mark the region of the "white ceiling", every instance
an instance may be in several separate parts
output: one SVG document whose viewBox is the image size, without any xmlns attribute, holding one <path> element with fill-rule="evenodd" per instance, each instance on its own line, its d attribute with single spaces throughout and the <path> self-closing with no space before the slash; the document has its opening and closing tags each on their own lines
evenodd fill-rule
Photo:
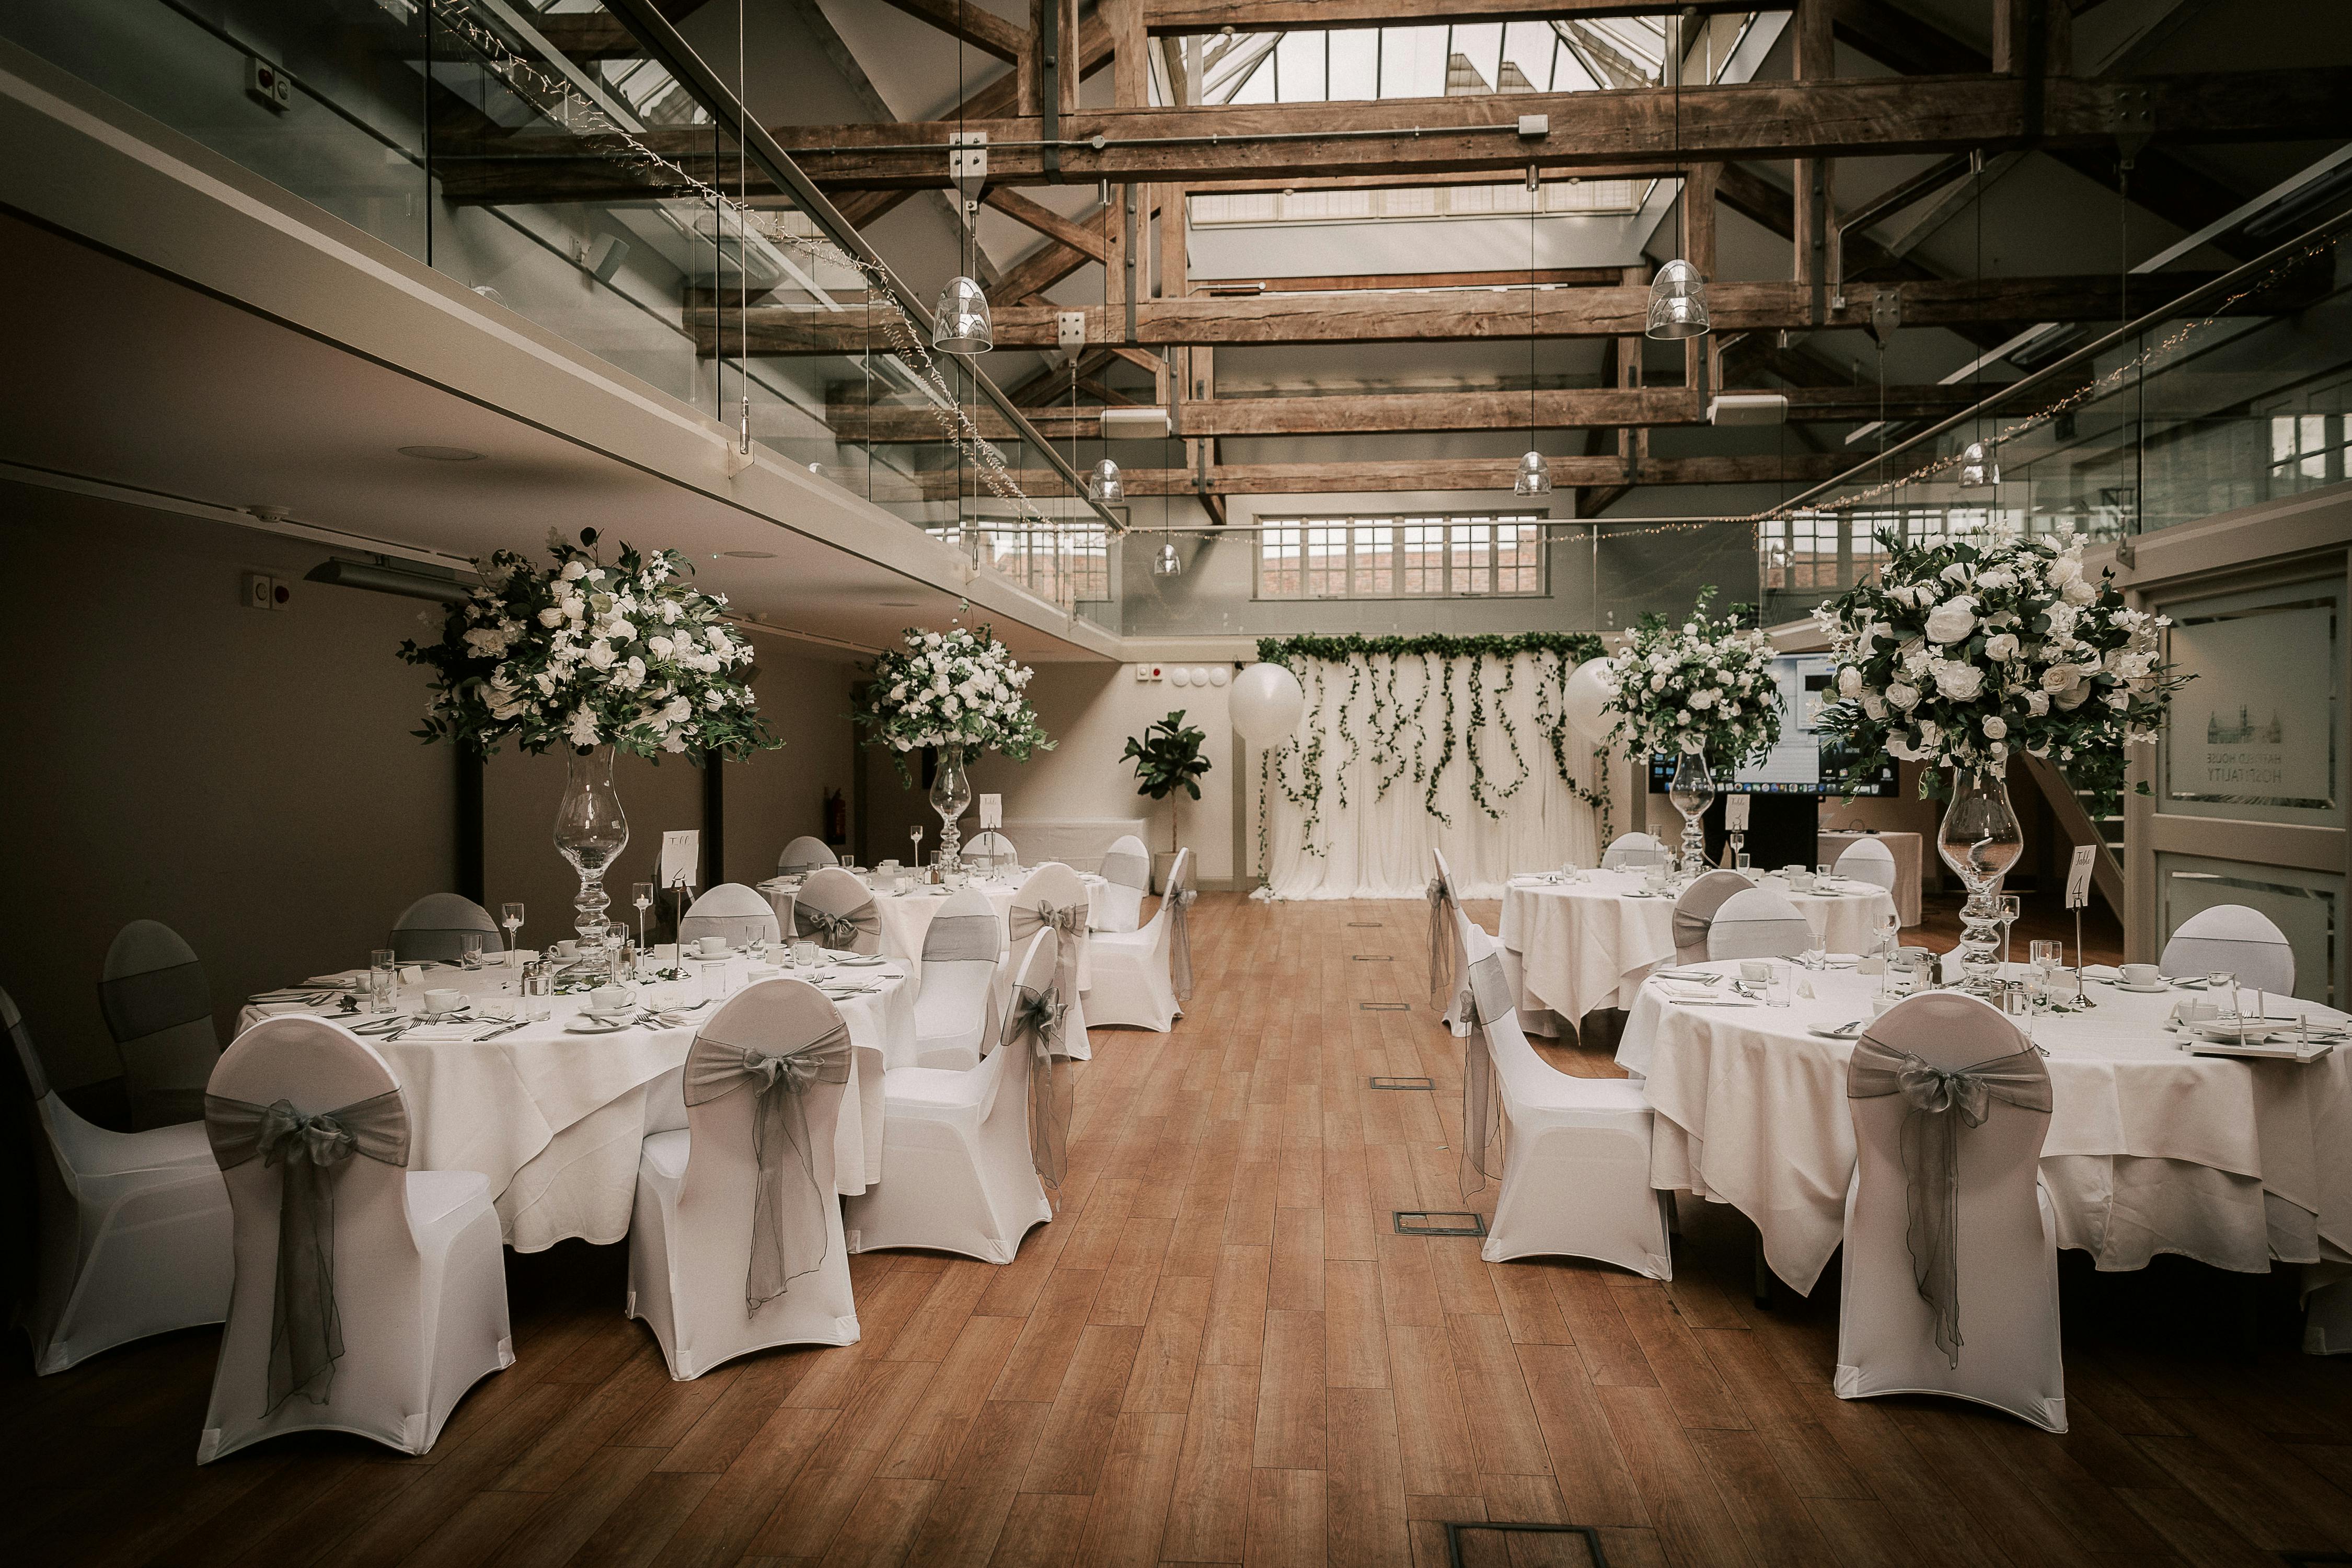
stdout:
<svg viewBox="0 0 2352 1568">
<path fill-rule="evenodd" d="M 597 528 L 605 540 L 681 549 L 697 562 L 698 577 L 751 621 L 864 650 L 888 645 L 907 626 L 945 626 L 958 611 L 958 595 L 901 574 L 50 231 L 0 215 L 0 289 L 42 308 L 19 311 L 11 321 L 9 376 L 0 396 L 0 461 L 222 508 L 281 508 L 292 522 L 353 536 L 354 554 L 367 542 L 467 559 L 503 547 L 536 552 L 551 529 Z M 1098 657 L 1030 627 L 1000 622 L 997 631 L 1015 652 L 1032 659 Z M 435 462 L 401 456 L 403 446 L 461 447 L 484 454 L 480 461 Z M 771 560 L 727 558 L 725 551 L 767 551 Z"/>
</svg>

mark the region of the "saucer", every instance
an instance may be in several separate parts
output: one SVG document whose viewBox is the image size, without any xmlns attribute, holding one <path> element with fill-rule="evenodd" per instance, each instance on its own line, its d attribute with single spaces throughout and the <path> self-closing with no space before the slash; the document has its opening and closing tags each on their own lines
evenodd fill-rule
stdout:
<svg viewBox="0 0 2352 1568">
<path fill-rule="evenodd" d="M 884 955 L 862 955 L 854 957 L 836 960 L 832 962 L 842 967 L 874 967 L 885 964 L 887 961 Z"/>
<path fill-rule="evenodd" d="M 630 1020 L 602 1021 L 583 1013 L 564 1025 L 565 1032 L 583 1034 L 601 1034 L 623 1031 L 632 1026 Z"/>
<path fill-rule="evenodd" d="M 2145 994 L 2158 994 L 2168 993 L 2172 988 L 2168 983 L 2160 982 L 2153 985 L 2136 985 L 2120 981 L 2111 983 L 2116 990 L 2128 993 Z"/>
</svg>

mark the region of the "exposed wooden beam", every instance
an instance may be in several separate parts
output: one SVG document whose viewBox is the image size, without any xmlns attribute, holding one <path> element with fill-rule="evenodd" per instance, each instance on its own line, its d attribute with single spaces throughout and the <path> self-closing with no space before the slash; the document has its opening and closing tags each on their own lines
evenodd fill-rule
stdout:
<svg viewBox="0 0 2352 1568">
<path fill-rule="evenodd" d="M 1142 301 L 1136 308 L 1137 341 L 1143 345 L 1488 340 L 1618 336 L 1641 333 L 1646 320 L 1647 289 L 1622 287 L 1538 291 L 1533 299 L 1503 292 L 1348 295 L 1276 295 L 1234 299 L 1192 296 Z M 1884 293 L 1898 296 L 1905 325 L 2112 320 L 2122 303 L 2117 278 L 2089 276 L 1851 284 L 1826 313 L 1826 326 L 1867 327 L 1874 301 Z M 747 313 L 751 352 L 776 354 L 844 353 L 865 342 L 865 324 L 829 311 L 756 305 Z M 1710 287 L 1710 310 L 1717 331 L 1799 329 L 1810 324 L 1810 300 L 1796 284 L 1784 282 L 1720 282 Z M 1057 342 L 1055 307 L 1013 305 L 995 311 L 995 339 L 999 347 L 1051 347 Z M 2167 273 L 2132 279 L 2131 304 L 2145 310 L 2210 279 L 2211 274 Z M 2300 308 L 2314 298 L 2316 280 L 2271 289 L 2232 309 L 2238 313 L 2267 315 Z M 1093 305 L 1085 308 L 1090 343 L 1116 340 L 1124 325 Z M 708 349 L 715 326 L 709 311 L 688 310 L 685 324 Z"/>
<path fill-rule="evenodd" d="M 1011 188 L 992 185 L 983 195 L 983 203 L 1032 229 L 1097 263 L 1103 261 L 1107 251 L 1099 222 L 1103 209 L 1098 205 L 1080 219 L 1068 218 Z"/>
<path fill-rule="evenodd" d="M 1316 191 L 1368 188 L 1420 188 L 1519 183 L 1492 169 L 1484 169 L 1463 172 L 1412 172 L 1318 177 L 1304 181 L 1291 178 L 1230 179 L 1188 184 L 1188 191 L 1192 195 L 1243 194 L 1288 190 L 1304 185 Z M 1662 173 L 1657 164 L 1629 164 L 1620 167 L 1602 165 L 1545 175 L 1544 182 L 1632 178 L 1648 180 Z"/>
<path fill-rule="evenodd" d="M 1531 280 L 1527 270 L 1350 275 L 1290 278 L 1193 279 L 1193 292 L 1224 296 L 1247 290 L 1235 289 L 1235 284 L 1258 284 L 1263 293 L 1338 292 L 1455 289 L 1493 289 L 1523 287 Z M 1618 282 L 1621 268 L 1614 267 L 1537 269 L 1531 279 L 1537 286 L 1574 287 L 1607 286 Z"/>
<path fill-rule="evenodd" d="M 1027 30 L 1002 18 L 981 5 L 960 0 L 884 0 L 885 4 L 919 18 L 1007 64 L 1017 61 L 1031 37 Z"/>
<path fill-rule="evenodd" d="M 1145 0 L 1144 26 L 1153 35 L 1214 34 L 1227 28 L 1242 33 L 1287 29 L 1332 30 L 1402 26 L 1548 20 L 1572 16 L 1601 17 L 1673 14 L 1679 11 L 1731 12 L 1759 9 L 1750 0 Z"/>
<path fill-rule="evenodd" d="M 531 25 L 551 46 L 574 63 L 639 57 L 645 53 L 643 45 L 623 19 L 608 12 L 558 14 L 533 17 Z"/>
<path fill-rule="evenodd" d="M 1185 399 L 1177 413 L 1186 437 L 1349 435 L 1404 432 L 1555 429 L 1700 425 L 1706 417 L 1704 402 L 1681 387 L 1537 391 L 1432 392 L 1296 397 Z M 852 401 L 829 405 L 824 421 L 840 439 L 897 444 L 936 442 L 937 420 L 925 409 L 893 406 L 868 407 Z M 1791 420 L 1854 423 L 1882 416 L 1880 392 L 1875 385 L 1785 389 Z M 1100 406 L 1054 406 L 1041 399 L 1067 392 L 1070 375 L 1065 367 L 1042 374 L 1040 401 L 1029 417 L 1040 433 L 1054 440 L 1100 438 Z M 1890 418 L 1939 417 L 1964 410 L 1977 399 L 1969 385 L 1932 385 L 1886 388 L 1884 415 Z M 973 416 L 991 438 L 1010 437 L 1011 430 L 989 410 Z M 1082 358 L 1080 387 L 1089 388 Z M 1091 395 L 1110 401 L 1097 383 Z"/>
</svg>

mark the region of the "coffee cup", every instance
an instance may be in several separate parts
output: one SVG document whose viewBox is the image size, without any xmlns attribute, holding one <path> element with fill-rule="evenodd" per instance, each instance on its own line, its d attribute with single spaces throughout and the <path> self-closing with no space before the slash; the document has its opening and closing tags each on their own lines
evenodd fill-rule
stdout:
<svg viewBox="0 0 2352 1568">
<path fill-rule="evenodd" d="M 576 957 L 579 950 L 579 944 L 577 939 L 561 939 L 552 943 L 553 951 L 559 955 L 567 959 Z"/>
<path fill-rule="evenodd" d="M 590 994 L 590 1011 L 605 1015 L 618 1013 L 629 1007 L 634 997 L 629 987 L 618 984 L 608 984 L 595 988 Z"/>
<path fill-rule="evenodd" d="M 729 944 L 723 936 L 711 935 L 699 938 L 696 945 L 698 953 L 706 957 L 722 956 L 727 952 Z"/>
<path fill-rule="evenodd" d="M 1769 983 L 1772 977 L 1772 965 L 1769 961 L 1750 960 L 1740 963 L 1740 979 L 1752 984 Z"/>
<path fill-rule="evenodd" d="M 2120 971 L 2123 983 L 2133 987 L 2151 988 L 2159 983 L 2161 977 L 2158 966 L 2153 963 L 2127 963 L 2121 966 Z"/>
<path fill-rule="evenodd" d="M 424 994 L 425 1010 L 429 1016 L 457 1011 L 463 1004 L 463 994 L 456 989 L 429 989 Z"/>
</svg>

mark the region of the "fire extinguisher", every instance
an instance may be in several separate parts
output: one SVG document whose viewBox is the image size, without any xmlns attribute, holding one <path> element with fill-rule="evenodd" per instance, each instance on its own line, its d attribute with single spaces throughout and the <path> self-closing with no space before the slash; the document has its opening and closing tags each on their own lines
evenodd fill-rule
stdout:
<svg viewBox="0 0 2352 1568">
<path fill-rule="evenodd" d="M 826 789 L 824 799 L 825 839 L 830 845 L 840 845 L 846 841 L 846 805 L 843 794 L 835 790 Z"/>
</svg>

